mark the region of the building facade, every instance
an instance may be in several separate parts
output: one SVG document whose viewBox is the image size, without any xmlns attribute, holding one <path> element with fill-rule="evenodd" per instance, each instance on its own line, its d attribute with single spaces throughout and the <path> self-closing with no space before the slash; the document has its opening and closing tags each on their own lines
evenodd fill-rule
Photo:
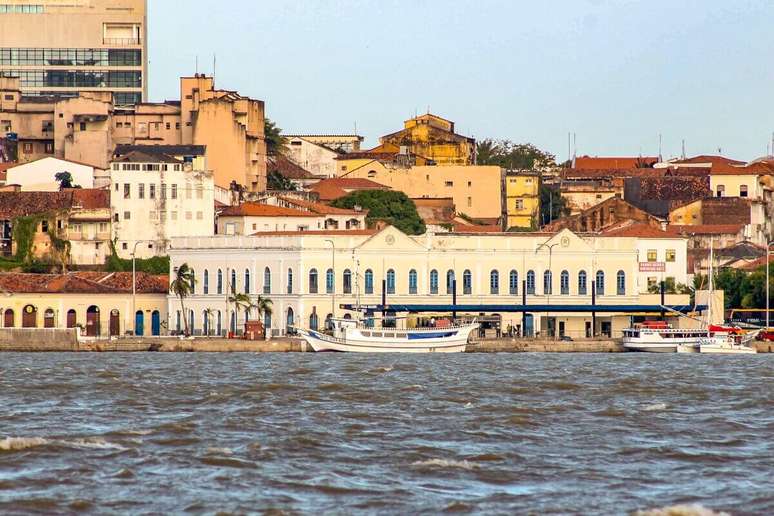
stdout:
<svg viewBox="0 0 774 516">
<path fill-rule="evenodd" d="M 99 176 L 102 172 L 89 165 L 48 157 L 31 162 L 21 164 L 8 168 L 6 172 L 5 185 L 17 185 L 21 191 L 60 191 L 61 184 L 56 178 L 57 173 L 68 172 L 71 176 L 73 185 L 88 189 L 94 187 L 95 175 Z"/>
<path fill-rule="evenodd" d="M 402 147 L 407 154 L 414 154 L 431 161 L 438 165 L 474 165 L 476 161 L 476 143 L 475 139 L 460 135 L 455 133 L 455 123 L 433 114 L 428 113 L 405 121 L 403 130 L 380 137 L 380 146 L 368 151 L 374 153 L 399 151 Z"/>
<path fill-rule="evenodd" d="M 540 205 L 540 186 L 541 180 L 540 173 L 529 171 L 507 172 L 504 177 L 504 186 L 502 190 L 504 194 L 504 230 L 514 228 L 535 230 L 539 227 Z"/>
<path fill-rule="evenodd" d="M 451 305 L 455 280 L 458 304 L 487 305 L 521 304 L 524 295 L 528 305 L 572 304 L 584 307 L 582 312 L 553 314 L 549 311 L 519 313 L 499 313 L 503 329 L 510 325 L 525 334 L 550 333 L 581 337 L 593 334 L 620 335 L 620 330 L 631 323 L 624 306 L 655 301 L 640 294 L 644 287 L 638 284 L 638 245 L 635 238 L 576 235 L 566 229 L 555 234 L 537 233 L 464 234 L 444 233 L 409 237 L 390 226 L 379 231 L 294 233 L 248 237 L 226 237 L 174 239 L 169 250 L 172 268 L 187 263 L 195 272 L 197 282 L 194 295 L 186 299 L 187 314 L 182 314 L 179 299 L 169 296 L 170 328 L 174 331 L 186 316 L 193 321 L 194 332 L 202 335 L 206 314 L 213 315 L 208 328 L 218 334 L 241 329 L 244 317 L 228 300 L 235 292 L 268 298 L 273 301 L 273 313 L 263 320 L 276 336 L 291 327 L 323 327 L 326 317 L 358 316 L 342 309 L 340 305 L 379 306 L 384 294 L 388 305 Z M 597 304 L 623 305 L 622 313 L 597 314 L 593 319 L 588 310 L 593 298 Z M 687 303 L 687 295 L 671 301 Z"/>
<path fill-rule="evenodd" d="M 147 0 L 97 0 L 64 2 L 57 0 L 8 1 L 0 5 L 0 76 L 19 77 L 22 91 L 26 96 L 77 96 L 79 92 L 109 92 L 115 105 L 132 105 L 143 101 L 147 96 Z"/>
</svg>

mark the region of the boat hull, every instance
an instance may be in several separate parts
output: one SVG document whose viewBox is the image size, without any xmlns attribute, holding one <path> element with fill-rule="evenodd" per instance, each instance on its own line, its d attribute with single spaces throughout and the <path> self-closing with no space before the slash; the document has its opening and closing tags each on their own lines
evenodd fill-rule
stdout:
<svg viewBox="0 0 774 516">
<path fill-rule="evenodd" d="M 459 328 L 452 332 L 453 336 L 446 337 L 392 340 L 375 338 L 343 339 L 335 339 L 316 331 L 310 330 L 298 330 L 301 335 L 315 352 L 331 352 L 380 353 L 460 353 L 465 351 L 470 333 L 478 326 L 474 326 L 466 328 Z"/>
</svg>

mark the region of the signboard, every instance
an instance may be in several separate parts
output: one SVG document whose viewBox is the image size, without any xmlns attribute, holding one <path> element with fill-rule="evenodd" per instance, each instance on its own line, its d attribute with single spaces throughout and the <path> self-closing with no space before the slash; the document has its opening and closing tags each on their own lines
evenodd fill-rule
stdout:
<svg viewBox="0 0 774 516">
<path fill-rule="evenodd" d="M 665 262 L 639 262 L 639 272 L 665 272 L 666 268 Z"/>
</svg>

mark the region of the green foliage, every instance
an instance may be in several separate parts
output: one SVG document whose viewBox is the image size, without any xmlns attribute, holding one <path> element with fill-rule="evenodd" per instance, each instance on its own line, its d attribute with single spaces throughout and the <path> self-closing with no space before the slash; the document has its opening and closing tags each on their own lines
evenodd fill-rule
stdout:
<svg viewBox="0 0 774 516">
<path fill-rule="evenodd" d="M 78 185 L 73 184 L 73 177 L 69 172 L 65 171 L 55 174 L 55 179 L 60 185 L 60 190 L 77 188 L 75 189 L 82 188 Z"/>
<path fill-rule="evenodd" d="M 546 185 L 541 185 L 540 192 L 540 221 L 542 225 L 547 224 L 554 220 L 561 218 L 570 214 L 570 211 L 567 205 L 567 201 L 558 190 Z"/>
<path fill-rule="evenodd" d="M 190 335 L 189 324 L 189 317 L 185 310 L 184 299 L 189 296 L 194 292 L 194 287 L 196 282 L 194 272 L 187 263 L 182 263 L 174 273 L 174 279 L 170 285 L 170 291 L 180 299 L 181 309 L 185 326 L 185 334 Z"/>
<path fill-rule="evenodd" d="M 723 269 L 715 273 L 714 288 L 718 290 L 723 290 L 725 294 L 725 308 L 755 308 L 764 309 L 766 304 L 766 279 L 765 266 L 753 272 L 747 272 L 736 269 Z M 697 275 L 696 282 L 705 289 L 709 286 L 706 276 Z M 774 261 L 770 266 L 770 290 L 774 293 Z"/>
<path fill-rule="evenodd" d="M 158 256 L 145 259 L 135 259 L 135 271 L 156 275 L 169 274 L 170 268 L 170 260 L 168 256 Z M 107 272 L 130 272 L 132 269 L 132 259 L 123 259 L 112 253 L 107 259 L 105 266 Z"/>
<path fill-rule="evenodd" d="M 353 192 L 332 202 L 332 206 L 341 208 L 352 209 L 357 206 L 369 211 L 366 221 L 370 226 L 377 221 L 384 221 L 409 235 L 419 235 L 425 233 L 426 229 L 425 223 L 418 215 L 415 204 L 403 192 L 383 190 L 364 190 Z"/>
<path fill-rule="evenodd" d="M 695 291 L 693 288 L 685 284 L 677 283 L 674 278 L 666 278 L 664 288 L 666 294 L 691 294 Z M 656 284 L 648 287 L 648 292 L 652 294 L 656 294 L 660 293 L 660 284 Z"/>
<path fill-rule="evenodd" d="M 534 169 L 543 166 L 556 166 L 555 156 L 549 152 L 543 151 L 530 143 L 518 144 L 508 140 L 485 139 L 477 143 L 477 165 L 496 165 L 511 170 L 517 170 Z"/>
<path fill-rule="evenodd" d="M 17 244 L 15 258 L 17 262 L 26 263 L 32 260 L 32 247 L 38 224 L 44 219 L 39 215 L 32 215 L 19 217 L 13 220 L 12 227 L 13 227 L 12 234 L 13 241 Z"/>
<path fill-rule="evenodd" d="M 268 174 L 267 179 L 267 190 L 292 191 L 297 191 L 296 185 L 292 181 L 285 177 L 277 171 L 273 171 Z"/>
<path fill-rule="evenodd" d="M 267 154 L 270 156 L 274 156 L 284 153 L 287 140 L 281 133 L 282 129 L 269 119 L 265 119 L 264 135 L 267 147 Z"/>
</svg>

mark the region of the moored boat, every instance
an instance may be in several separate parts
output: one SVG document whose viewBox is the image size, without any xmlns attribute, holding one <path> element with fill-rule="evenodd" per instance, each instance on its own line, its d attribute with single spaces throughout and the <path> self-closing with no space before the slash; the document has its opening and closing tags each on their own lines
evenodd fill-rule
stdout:
<svg viewBox="0 0 774 516">
<path fill-rule="evenodd" d="M 674 353 L 679 351 L 686 352 L 690 349 L 698 347 L 700 339 L 707 336 L 707 329 L 676 329 L 671 327 L 664 322 L 658 321 L 647 321 L 639 325 L 623 330 L 623 345 L 628 351 Z"/>
</svg>

